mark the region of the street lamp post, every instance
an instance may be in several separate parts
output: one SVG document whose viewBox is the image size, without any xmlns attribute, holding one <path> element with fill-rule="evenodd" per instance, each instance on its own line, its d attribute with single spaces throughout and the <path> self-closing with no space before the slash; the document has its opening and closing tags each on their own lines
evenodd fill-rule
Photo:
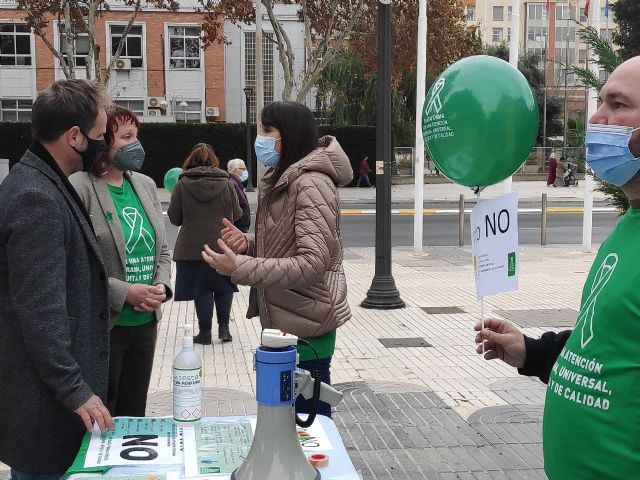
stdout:
<svg viewBox="0 0 640 480">
<path fill-rule="evenodd" d="M 248 86 L 243 89 L 245 94 L 246 100 L 246 155 L 247 163 L 246 163 L 248 175 L 246 192 L 254 192 L 253 180 L 253 176 L 251 146 L 250 116 L 250 101 L 253 91 L 253 87 Z"/>
<path fill-rule="evenodd" d="M 188 106 L 187 102 L 183 100 L 183 101 L 180 102 L 179 106 L 184 115 L 184 122 L 186 125 L 187 121 L 187 114 Z"/>
<path fill-rule="evenodd" d="M 405 304 L 401 299 L 391 272 L 391 160 L 392 153 L 391 136 L 391 14 L 390 0 L 379 0 L 378 9 L 378 70 L 377 87 L 376 164 L 383 163 L 383 173 L 379 174 L 376 166 L 376 233 L 375 256 L 375 274 L 366 297 L 360 305 L 365 308 L 382 309 L 404 308 Z"/>
</svg>

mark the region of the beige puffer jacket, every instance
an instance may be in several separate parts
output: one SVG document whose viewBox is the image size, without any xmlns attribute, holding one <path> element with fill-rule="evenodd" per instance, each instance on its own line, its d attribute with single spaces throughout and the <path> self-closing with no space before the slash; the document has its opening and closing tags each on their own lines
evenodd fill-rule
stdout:
<svg viewBox="0 0 640 480">
<path fill-rule="evenodd" d="M 336 329 L 350 318 L 351 314 L 347 299 L 347 285 L 342 265 L 343 249 L 340 227 L 340 203 L 337 188 L 350 183 L 353 173 L 349 159 L 334 137 L 326 136 L 319 140 L 318 148 L 286 170 L 272 189 L 267 186 L 273 170 L 265 172 L 261 192 L 266 192 L 259 203 L 256 223 L 258 236 L 246 235 L 249 242 L 248 255 L 238 255 L 237 260 L 238 266 L 231 279 L 239 284 L 257 287 L 262 307 L 261 321 L 264 328 L 277 328 L 301 337 L 315 337 Z"/>
</svg>

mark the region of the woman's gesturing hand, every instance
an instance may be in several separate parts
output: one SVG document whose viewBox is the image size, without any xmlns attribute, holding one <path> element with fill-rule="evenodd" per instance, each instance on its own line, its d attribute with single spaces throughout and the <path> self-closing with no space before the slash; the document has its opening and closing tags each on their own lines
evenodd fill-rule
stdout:
<svg viewBox="0 0 640 480">
<path fill-rule="evenodd" d="M 234 272 L 237 267 L 236 262 L 236 255 L 222 239 L 219 239 L 217 243 L 222 250 L 223 254 L 218 254 L 206 245 L 204 245 L 204 250 L 201 252 L 203 260 L 212 268 L 222 275 L 230 276 Z"/>
<path fill-rule="evenodd" d="M 244 233 L 234 226 L 228 219 L 224 218 L 223 223 L 224 226 L 221 232 L 221 238 L 230 249 L 237 254 L 247 253 L 248 243 Z"/>
</svg>

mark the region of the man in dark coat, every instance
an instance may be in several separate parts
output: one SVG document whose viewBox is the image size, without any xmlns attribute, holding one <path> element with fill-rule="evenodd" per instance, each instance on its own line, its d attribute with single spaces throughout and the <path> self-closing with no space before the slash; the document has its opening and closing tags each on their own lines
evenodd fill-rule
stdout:
<svg viewBox="0 0 640 480">
<path fill-rule="evenodd" d="M 227 165 L 227 169 L 229 173 L 229 178 L 235 189 L 241 209 L 243 213 L 241 217 L 234 223 L 236 227 L 245 233 L 249 232 L 250 222 L 251 222 L 249 202 L 243 189 L 242 182 L 246 181 L 248 177 L 246 166 L 243 160 L 235 158 L 229 161 Z"/>
<path fill-rule="evenodd" d="M 83 80 L 63 80 L 52 84 L 39 94 L 33 106 L 32 119 L 33 143 L 0 186 L 0 369 L 0 460 L 10 466 L 12 478 L 16 480 L 47 480 L 59 478 L 71 464 L 78 450 L 85 431 L 91 430 L 93 420 L 102 429 L 114 427 L 105 404 L 107 391 L 109 346 L 109 310 L 107 276 L 89 216 L 67 178 L 76 171 L 87 170 L 104 149 L 103 135 L 106 129 L 105 101 L 101 87 Z"/>
</svg>

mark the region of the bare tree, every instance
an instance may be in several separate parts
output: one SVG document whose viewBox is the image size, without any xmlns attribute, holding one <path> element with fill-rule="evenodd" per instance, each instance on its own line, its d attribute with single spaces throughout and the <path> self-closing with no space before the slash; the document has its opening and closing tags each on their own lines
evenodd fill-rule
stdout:
<svg viewBox="0 0 640 480">
<path fill-rule="evenodd" d="M 130 8 L 130 15 L 126 26 L 115 51 L 104 67 L 100 64 L 100 56 L 101 46 L 97 38 L 96 27 L 96 21 L 111 7 L 106 0 L 18 0 L 18 8 L 25 12 L 25 18 L 28 24 L 57 59 L 66 78 L 74 78 L 76 66 L 76 41 L 81 36 L 87 36 L 89 43 L 89 48 L 86 60 L 86 77 L 107 85 L 113 68 L 121 53 L 126 43 L 127 37 L 142 7 L 141 0 L 121 0 L 119 4 Z M 56 49 L 55 41 L 47 36 L 46 29 L 50 22 L 56 19 L 63 22 L 63 28 L 61 32 L 64 39 Z M 172 11 L 176 11 L 179 5 L 178 0 L 146 0 L 146 6 L 165 9 Z"/>
<path fill-rule="evenodd" d="M 368 7 L 368 0 L 284 0 L 280 2 L 273 0 L 261 0 L 265 8 L 274 32 L 274 38 L 284 75 L 284 88 L 282 94 L 282 99 L 303 102 L 320 77 L 322 72 L 337 53 L 343 49 L 356 24 Z M 298 19 L 304 26 L 305 59 L 297 59 L 291 40 L 284 27 L 274 12 L 276 3 L 299 5 Z M 216 25 L 212 20 L 220 17 L 216 16 L 229 11 L 227 7 L 214 9 L 219 3 L 226 4 L 225 0 L 214 2 L 207 0 L 201 0 L 202 11 L 210 15 L 205 17 L 203 28 L 205 32 Z M 244 18 L 235 17 L 232 21 L 242 20 L 247 23 L 255 21 L 255 9 L 252 0 L 238 0 L 232 2 L 235 10 L 245 12 Z M 296 75 L 296 61 L 303 61 L 302 74 Z M 218 15 L 211 15 L 212 11 Z M 249 15 L 250 10 L 254 15 Z"/>
</svg>

